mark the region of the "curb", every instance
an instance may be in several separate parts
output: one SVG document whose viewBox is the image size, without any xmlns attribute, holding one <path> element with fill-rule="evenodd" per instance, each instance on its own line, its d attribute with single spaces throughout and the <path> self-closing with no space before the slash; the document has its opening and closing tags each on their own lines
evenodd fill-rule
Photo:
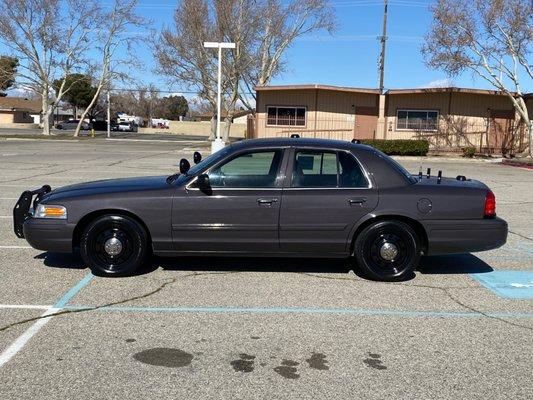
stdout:
<svg viewBox="0 0 533 400">
<path fill-rule="evenodd" d="M 531 163 L 529 163 L 517 161 L 510 159 L 503 159 L 501 163 L 503 165 L 509 166 L 522 168 L 524 169 L 533 170 L 533 162 Z"/>
</svg>

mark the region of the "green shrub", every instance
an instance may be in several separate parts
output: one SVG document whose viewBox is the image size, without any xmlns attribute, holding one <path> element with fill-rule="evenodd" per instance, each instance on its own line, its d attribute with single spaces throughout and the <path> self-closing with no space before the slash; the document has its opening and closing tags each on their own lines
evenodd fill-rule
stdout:
<svg viewBox="0 0 533 400">
<path fill-rule="evenodd" d="M 421 156 L 427 155 L 429 148 L 429 142 L 426 140 L 394 140 L 372 139 L 366 139 L 361 141 L 362 144 L 370 145 L 388 155 Z"/>
<path fill-rule="evenodd" d="M 462 148 L 463 156 L 464 157 L 469 158 L 473 158 L 476 152 L 476 148 L 474 147 L 464 147 L 466 148 Z"/>
</svg>

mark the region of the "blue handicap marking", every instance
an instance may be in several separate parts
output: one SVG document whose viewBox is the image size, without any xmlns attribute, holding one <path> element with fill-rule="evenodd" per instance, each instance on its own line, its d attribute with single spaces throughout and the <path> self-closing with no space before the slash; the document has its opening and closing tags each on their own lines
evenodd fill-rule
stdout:
<svg viewBox="0 0 533 400">
<path fill-rule="evenodd" d="M 487 273 L 480 273 L 470 274 L 471 277 L 476 280 L 499 296 L 504 298 L 519 299 L 533 299 L 533 271 L 511 271 L 495 271 Z"/>
</svg>

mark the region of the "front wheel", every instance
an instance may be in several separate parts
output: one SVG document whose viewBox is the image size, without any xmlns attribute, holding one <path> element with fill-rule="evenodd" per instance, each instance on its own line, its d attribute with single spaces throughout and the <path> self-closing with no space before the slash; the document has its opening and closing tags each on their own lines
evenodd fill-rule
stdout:
<svg viewBox="0 0 533 400">
<path fill-rule="evenodd" d="M 80 252 L 83 259 L 95 275 L 112 276 L 125 276 L 130 275 L 140 268 L 145 260 L 148 252 L 148 235 L 145 229 L 135 220 L 127 216 L 113 215 L 104 215 L 91 222 L 84 231 L 80 240 Z"/>
<path fill-rule="evenodd" d="M 358 266 L 366 277 L 371 279 L 381 281 L 395 281 L 404 279 L 409 276 L 417 265 L 420 259 L 420 248 L 419 239 L 415 231 L 406 223 L 399 221 L 381 221 L 372 224 L 365 228 L 358 236 L 354 244 L 354 251 L 353 255 Z"/>
</svg>

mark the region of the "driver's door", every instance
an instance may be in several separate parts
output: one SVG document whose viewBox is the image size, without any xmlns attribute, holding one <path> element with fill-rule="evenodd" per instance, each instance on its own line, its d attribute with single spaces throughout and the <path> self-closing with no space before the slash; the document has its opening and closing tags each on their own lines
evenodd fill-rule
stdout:
<svg viewBox="0 0 533 400">
<path fill-rule="evenodd" d="M 195 180 L 177 193 L 173 200 L 172 221 L 173 244 L 175 251 L 186 252 L 218 252 L 245 253 L 249 252 L 260 253 L 277 252 L 279 248 L 278 230 L 279 212 L 281 201 L 281 174 L 284 152 L 280 147 L 272 149 L 248 150 L 231 156 L 206 171 L 210 182 L 210 190 L 200 190 Z"/>
</svg>

